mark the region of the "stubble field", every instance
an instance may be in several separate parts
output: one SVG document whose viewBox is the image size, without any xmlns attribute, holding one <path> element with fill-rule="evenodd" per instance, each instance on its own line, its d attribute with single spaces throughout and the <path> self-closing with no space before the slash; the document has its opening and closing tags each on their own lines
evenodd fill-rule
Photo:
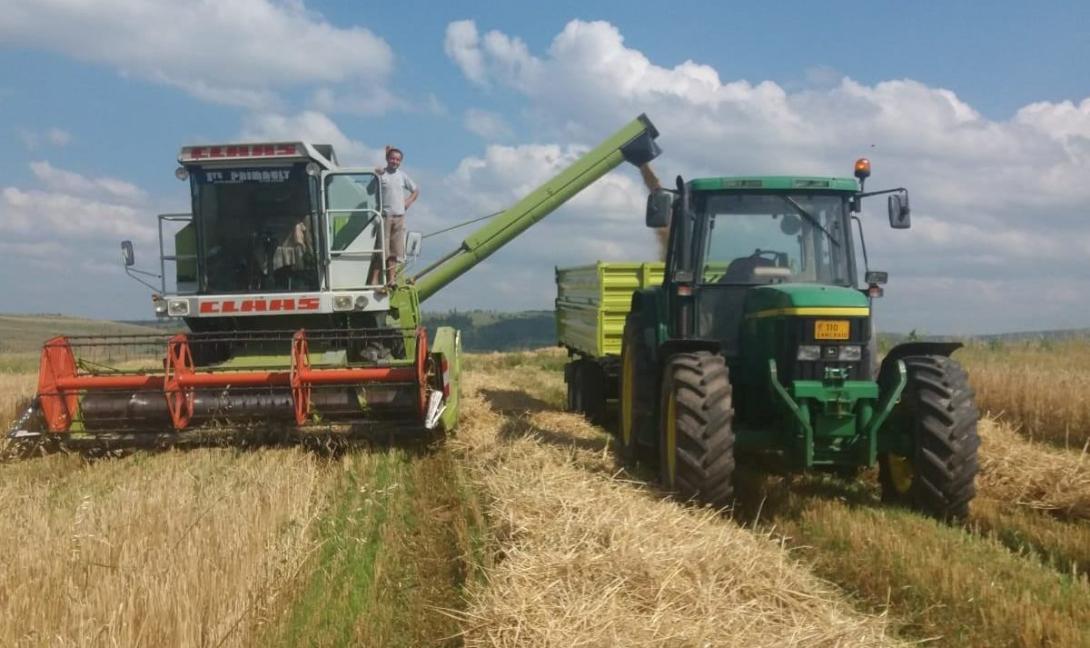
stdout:
<svg viewBox="0 0 1090 648">
<path fill-rule="evenodd" d="M 351 645 L 822 646 L 901 645 L 925 641 L 944 646 L 1090 646 L 1090 457 L 1086 456 L 1085 390 L 1090 374 L 1090 343 L 1075 340 L 1060 348 L 970 348 L 962 352 L 987 419 L 982 422 L 982 474 L 967 526 L 951 527 L 879 503 L 873 474 L 852 484 L 817 475 L 788 480 L 749 475 L 734 512 L 721 513 L 675 502 L 660 491 L 647 470 L 624 471 L 613 455 L 609 433 L 563 411 L 562 354 L 558 350 L 467 357 L 462 428 L 441 447 L 358 447 L 344 453 L 294 447 L 204 448 L 91 459 L 62 454 L 0 463 L 0 646 L 148 646 Z M 21 366 L 0 374 L 0 413 L 5 429 L 19 399 L 33 392 L 35 377 Z"/>
</svg>

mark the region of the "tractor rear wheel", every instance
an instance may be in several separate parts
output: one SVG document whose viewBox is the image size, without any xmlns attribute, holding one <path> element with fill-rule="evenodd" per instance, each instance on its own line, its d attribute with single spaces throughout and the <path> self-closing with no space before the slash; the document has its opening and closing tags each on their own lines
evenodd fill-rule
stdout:
<svg viewBox="0 0 1090 648">
<path fill-rule="evenodd" d="M 670 359 L 664 372 L 661 399 L 662 421 L 660 427 L 660 476 L 664 487 L 679 494 L 683 499 L 695 499 L 719 508 L 729 505 L 733 491 L 734 449 L 732 395 L 728 368 L 722 356 L 708 352 L 679 353 Z"/>
<path fill-rule="evenodd" d="M 968 515 L 969 505 L 975 494 L 974 480 L 979 468 L 977 455 L 980 442 L 977 430 L 979 415 L 967 374 L 958 362 L 945 356 L 910 356 L 903 359 L 906 365 L 908 382 L 898 408 L 905 408 L 899 414 L 907 417 L 913 449 L 910 457 L 887 452 L 879 457 L 880 469 L 879 473 L 883 501 L 903 504 L 942 520 L 960 520 Z"/>
<path fill-rule="evenodd" d="M 619 453 L 626 465 L 632 465 L 642 456 L 638 439 L 652 438 L 654 419 L 653 410 L 655 383 L 650 357 L 642 338 L 638 320 L 630 315 L 626 320 L 622 340 L 621 368 L 618 387 L 619 401 L 619 416 L 617 440 Z"/>
</svg>

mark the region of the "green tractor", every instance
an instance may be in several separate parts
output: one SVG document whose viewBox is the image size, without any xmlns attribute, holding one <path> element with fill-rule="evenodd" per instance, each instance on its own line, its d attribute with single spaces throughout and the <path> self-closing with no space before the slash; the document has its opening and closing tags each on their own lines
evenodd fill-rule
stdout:
<svg viewBox="0 0 1090 648">
<path fill-rule="evenodd" d="M 887 194 L 890 224 L 896 230 L 910 227 L 910 213 L 907 189 L 864 192 L 870 161 L 858 161 L 854 179 L 818 177 L 730 177 L 677 181 L 676 190 L 657 190 L 649 196 L 646 217 L 648 227 L 670 227 L 663 283 L 634 291 L 623 331 L 617 393 L 620 407 L 619 446 L 626 459 L 657 458 L 662 484 L 682 497 L 724 507 L 731 501 L 736 464 L 787 473 L 815 470 L 851 476 L 878 463 L 883 501 L 900 503 L 943 520 L 966 517 L 978 468 L 978 413 L 965 369 L 950 356 L 959 343 L 914 341 L 895 346 L 880 361 L 872 318 L 873 299 L 881 296 L 887 273 L 869 270 L 859 214 L 864 197 Z M 867 285 L 857 288 L 856 231 Z"/>
</svg>

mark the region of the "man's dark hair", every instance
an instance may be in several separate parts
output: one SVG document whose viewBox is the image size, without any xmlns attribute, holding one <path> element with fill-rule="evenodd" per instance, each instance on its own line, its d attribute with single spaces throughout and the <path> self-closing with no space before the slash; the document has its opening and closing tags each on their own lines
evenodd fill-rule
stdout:
<svg viewBox="0 0 1090 648">
<path fill-rule="evenodd" d="M 391 154 L 395 152 L 399 154 L 404 158 L 404 154 L 399 148 L 388 146 L 385 153 L 387 160 Z"/>
</svg>

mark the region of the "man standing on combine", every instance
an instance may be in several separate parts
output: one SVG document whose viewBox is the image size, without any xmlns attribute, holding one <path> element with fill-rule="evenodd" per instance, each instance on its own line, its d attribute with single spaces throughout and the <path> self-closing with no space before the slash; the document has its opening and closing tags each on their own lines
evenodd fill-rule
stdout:
<svg viewBox="0 0 1090 648">
<path fill-rule="evenodd" d="M 386 167 L 374 169 L 379 178 L 382 204 L 382 213 L 384 225 L 383 237 L 387 243 L 386 284 L 388 288 L 392 288 L 395 282 L 397 263 L 405 260 L 405 232 L 404 217 L 407 210 L 419 197 L 419 188 L 400 168 L 404 156 L 401 150 L 391 146 L 386 146 Z M 377 277 L 372 276 L 372 281 L 377 283 Z"/>
</svg>

